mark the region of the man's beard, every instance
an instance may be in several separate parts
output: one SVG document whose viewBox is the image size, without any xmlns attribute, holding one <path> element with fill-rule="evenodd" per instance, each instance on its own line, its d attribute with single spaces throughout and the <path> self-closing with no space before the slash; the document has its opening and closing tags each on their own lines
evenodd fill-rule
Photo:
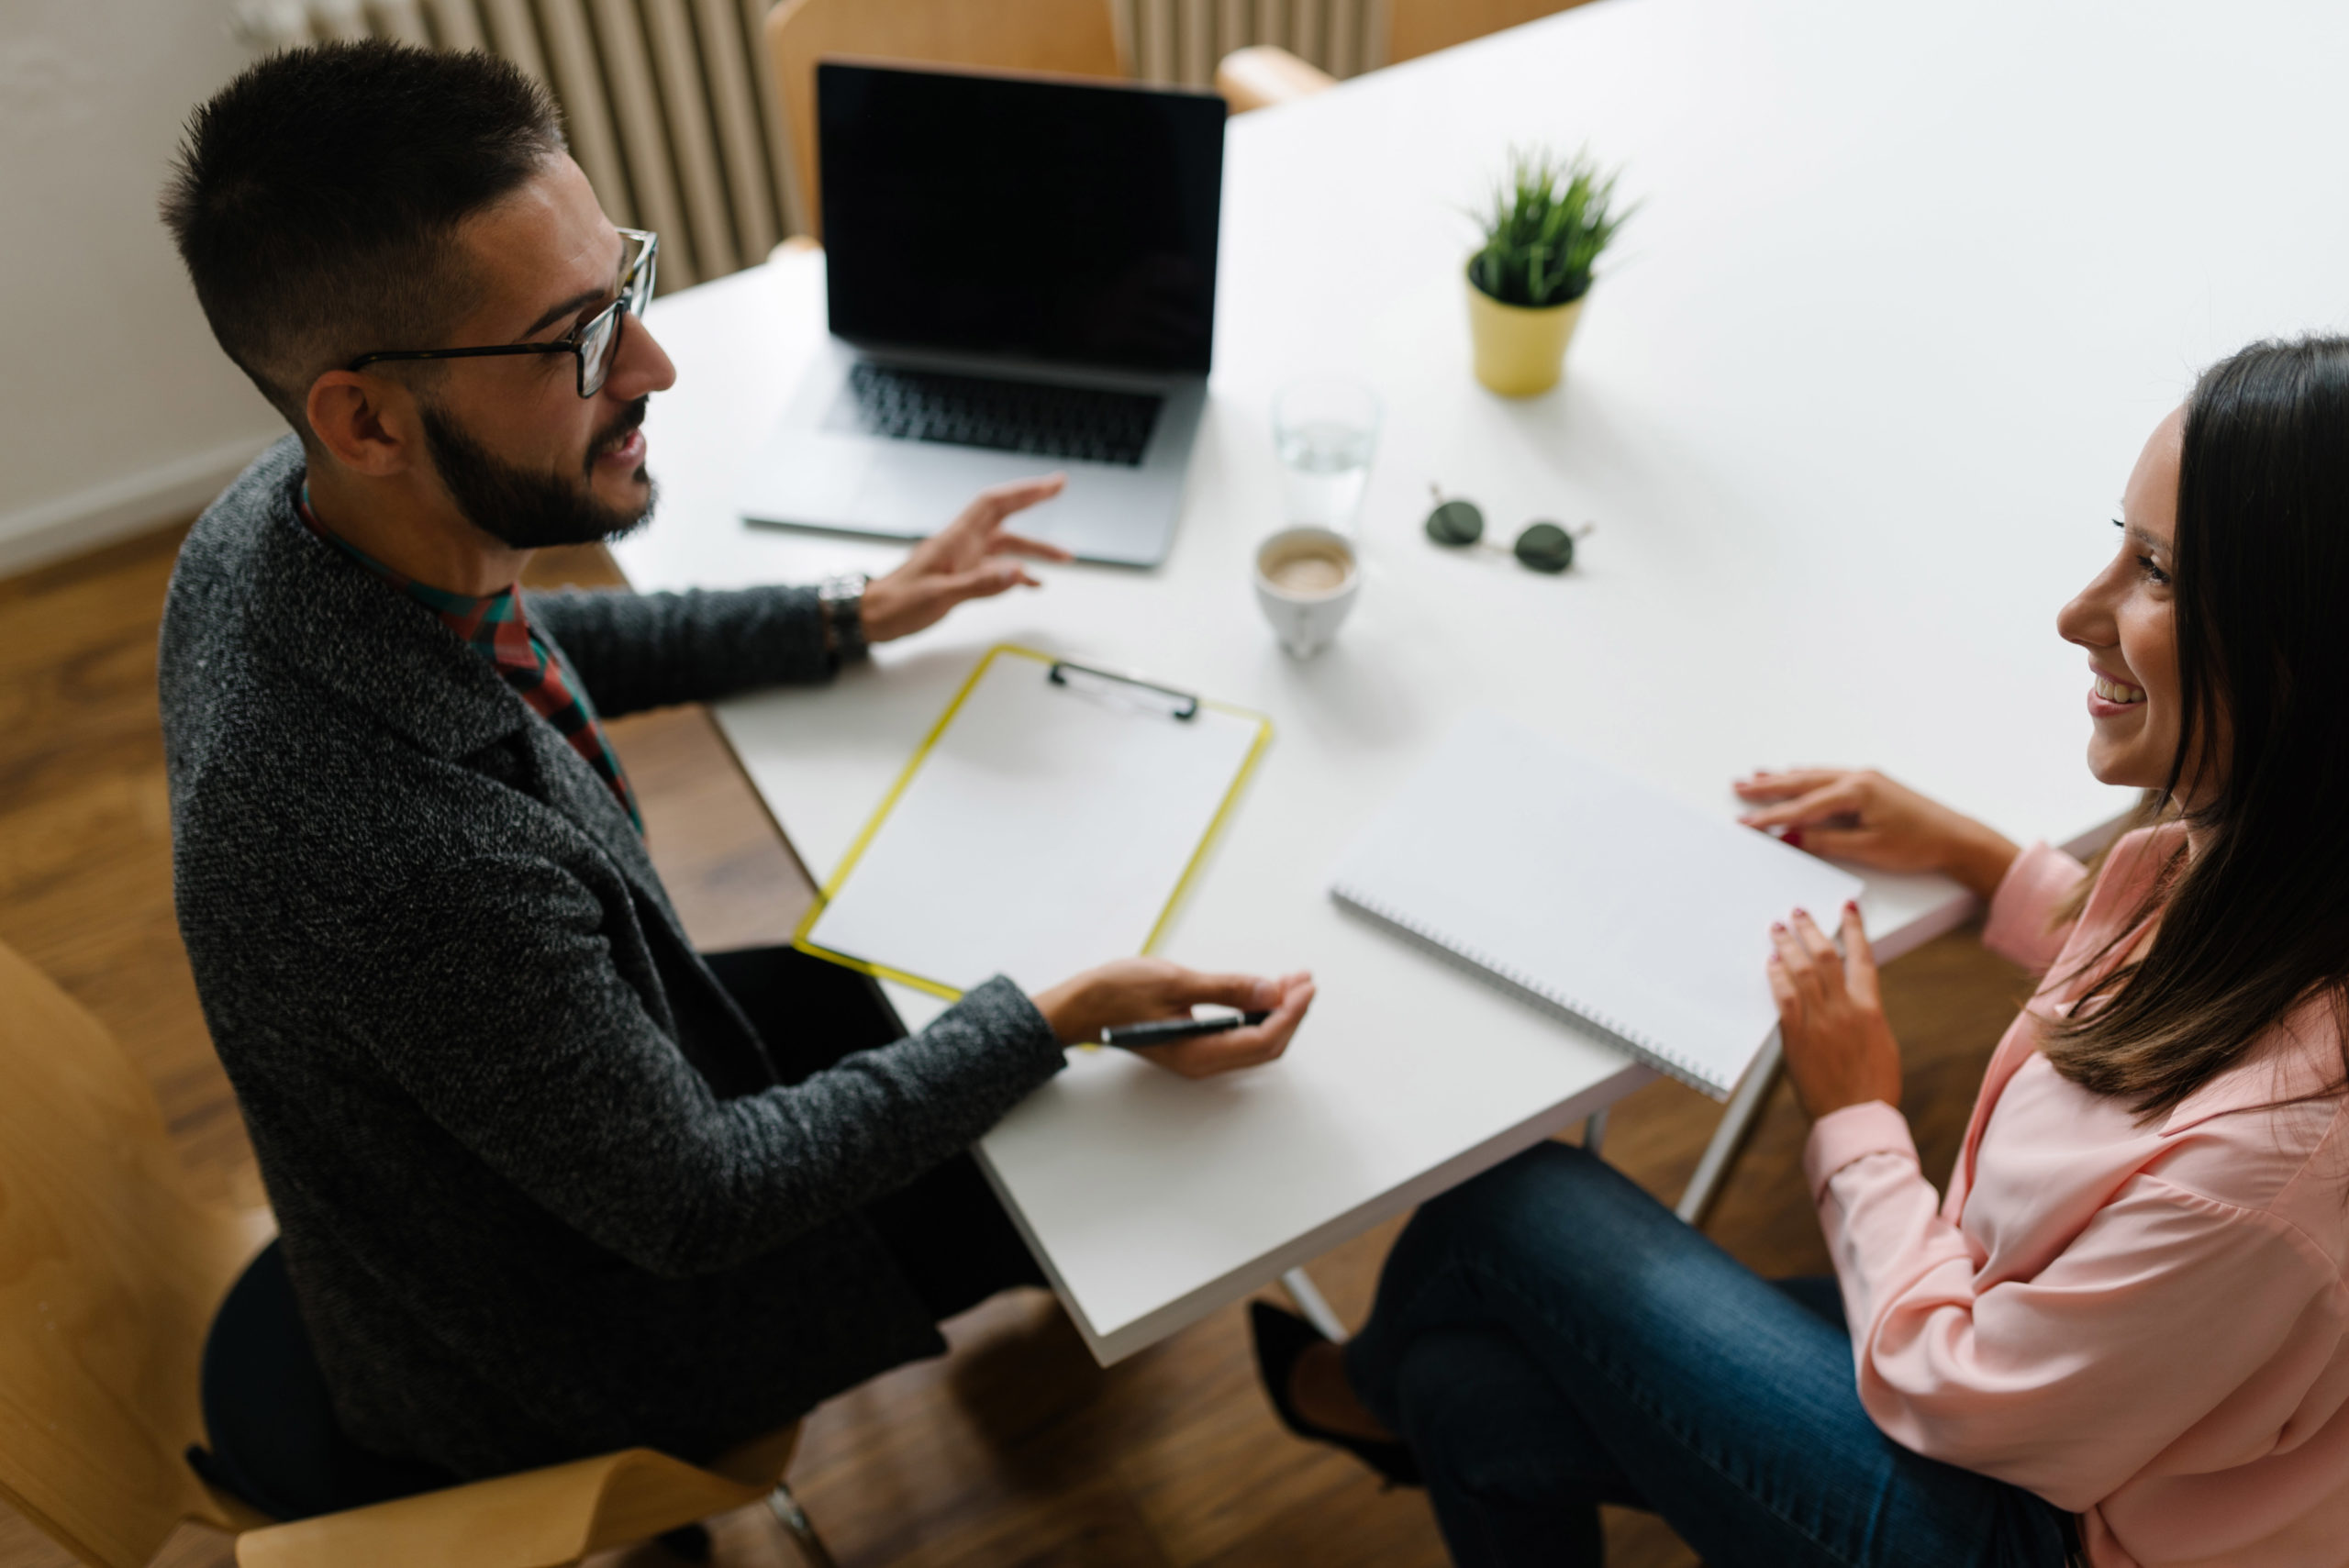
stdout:
<svg viewBox="0 0 2349 1568">
<path fill-rule="evenodd" d="M 657 487 L 639 511 L 627 513 L 597 500 L 590 485 L 596 458 L 620 444 L 643 421 L 649 398 L 640 397 L 591 443 L 576 480 L 556 470 L 536 471 L 503 461 L 476 441 L 438 408 L 426 405 L 420 409 L 427 447 L 461 515 L 472 525 L 514 549 L 529 550 L 615 540 L 648 520 L 657 499 Z M 640 466 L 633 477 L 650 485 L 646 471 Z"/>
</svg>

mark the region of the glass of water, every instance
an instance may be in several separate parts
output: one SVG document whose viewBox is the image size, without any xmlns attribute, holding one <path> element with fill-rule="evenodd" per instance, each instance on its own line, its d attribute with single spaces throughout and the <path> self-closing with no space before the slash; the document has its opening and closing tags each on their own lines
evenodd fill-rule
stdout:
<svg viewBox="0 0 2349 1568">
<path fill-rule="evenodd" d="M 1324 376 L 1298 380 L 1282 388 L 1274 398 L 1272 422 L 1275 448 L 1282 467 L 1286 517 L 1291 526 L 1315 526 L 1351 535 L 1361 503 L 1379 430 L 1382 408 L 1375 394 L 1359 383 L 1341 377 Z"/>
</svg>

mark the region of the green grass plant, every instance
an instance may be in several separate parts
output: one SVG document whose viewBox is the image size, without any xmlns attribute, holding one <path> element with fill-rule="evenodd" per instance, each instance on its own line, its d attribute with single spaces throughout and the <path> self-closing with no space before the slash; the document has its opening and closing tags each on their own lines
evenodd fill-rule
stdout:
<svg viewBox="0 0 2349 1568">
<path fill-rule="evenodd" d="M 1591 285 L 1593 266 L 1638 204 L 1617 208 L 1615 195 L 1619 171 L 1600 171 L 1585 150 L 1566 158 L 1546 150 L 1511 150 L 1508 175 L 1495 186 L 1486 211 L 1476 215 L 1486 239 L 1469 262 L 1469 279 L 1481 292 L 1504 304 L 1536 308 L 1566 305 L 1583 296 Z"/>
</svg>

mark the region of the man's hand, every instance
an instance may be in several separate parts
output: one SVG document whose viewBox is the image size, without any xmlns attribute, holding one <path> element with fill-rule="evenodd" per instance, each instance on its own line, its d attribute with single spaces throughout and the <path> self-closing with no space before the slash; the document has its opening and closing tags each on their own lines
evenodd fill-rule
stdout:
<svg viewBox="0 0 2349 1568">
<path fill-rule="evenodd" d="M 902 566 L 867 585 L 861 616 L 865 640 L 875 644 L 926 628 L 965 600 L 998 595 L 1017 585 L 1039 586 L 1019 558 L 1065 562 L 1073 557 L 1064 549 L 1008 532 L 1002 525 L 1011 515 L 1058 495 L 1065 485 L 1065 475 L 1057 474 L 996 486 L 980 494 L 953 522 L 916 547 Z"/>
<path fill-rule="evenodd" d="M 1856 905 L 1846 904 L 1842 919 L 1842 955 L 1806 911 L 1796 909 L 1788 922 L 1772 926 L 1774 951 L 1767 963 L 1767 977 L 1779 1013 L 1785 1065 L 1802 1111 L 1814 1119 L 1847 1106 L 1878 1100 L 1897 1107 L 1902 1087 L 1898 1049 L 1883 1014 L 1875 963 Z"/>
<path fill-rule="evenodd" d="M 1787 845 L 1894 872 L 1937 871 L 1950 875 L 1987 902 L 2021 850 L 1992 828 L 1869 769 L 1809 768 L 1775 773 L 1764 769 L 1732 785 L 1741 798 L 1763 808 L 1747 812 L 1739 820 L 1756 828 L 1779 828 Z"/>
<path fill-rule="evenodd" d="M 1200 973 L 1160 959 L 1136 958 L 1111 962 L 1037 995 L 1033 1000 L 1063 1044 L 1097 1042 L 1106 1028 L 1155 1020 L 1189 1018 L 1196 1004 L 1271 1012 L 1266 1021 L 1170 1044 L 1137 1050 L 1133 1052 L 1185 1077 L 1198 1078 L 1270 1062 L 1282 1054 L 1315 995 L 1310 975 L 1302 972 L 1277 978 Z"/>
</svg>

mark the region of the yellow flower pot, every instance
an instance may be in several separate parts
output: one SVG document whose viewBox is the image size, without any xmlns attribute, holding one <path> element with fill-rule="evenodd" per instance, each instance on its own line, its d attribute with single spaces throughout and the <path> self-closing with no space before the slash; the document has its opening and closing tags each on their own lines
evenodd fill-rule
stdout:
<svg viewBox="0 0 2349 1568">
<path fill-rule="evenodd" d="M 1559 306 L 1520 307 L 1497 301 L 1469 281 L 1466 285 L 1475 376 L 1487 388 L 1505 396 L 1531 396 L 1551 390 L 1561 378 L 1564 356 L 1586 295 Z"/>
</svg>

